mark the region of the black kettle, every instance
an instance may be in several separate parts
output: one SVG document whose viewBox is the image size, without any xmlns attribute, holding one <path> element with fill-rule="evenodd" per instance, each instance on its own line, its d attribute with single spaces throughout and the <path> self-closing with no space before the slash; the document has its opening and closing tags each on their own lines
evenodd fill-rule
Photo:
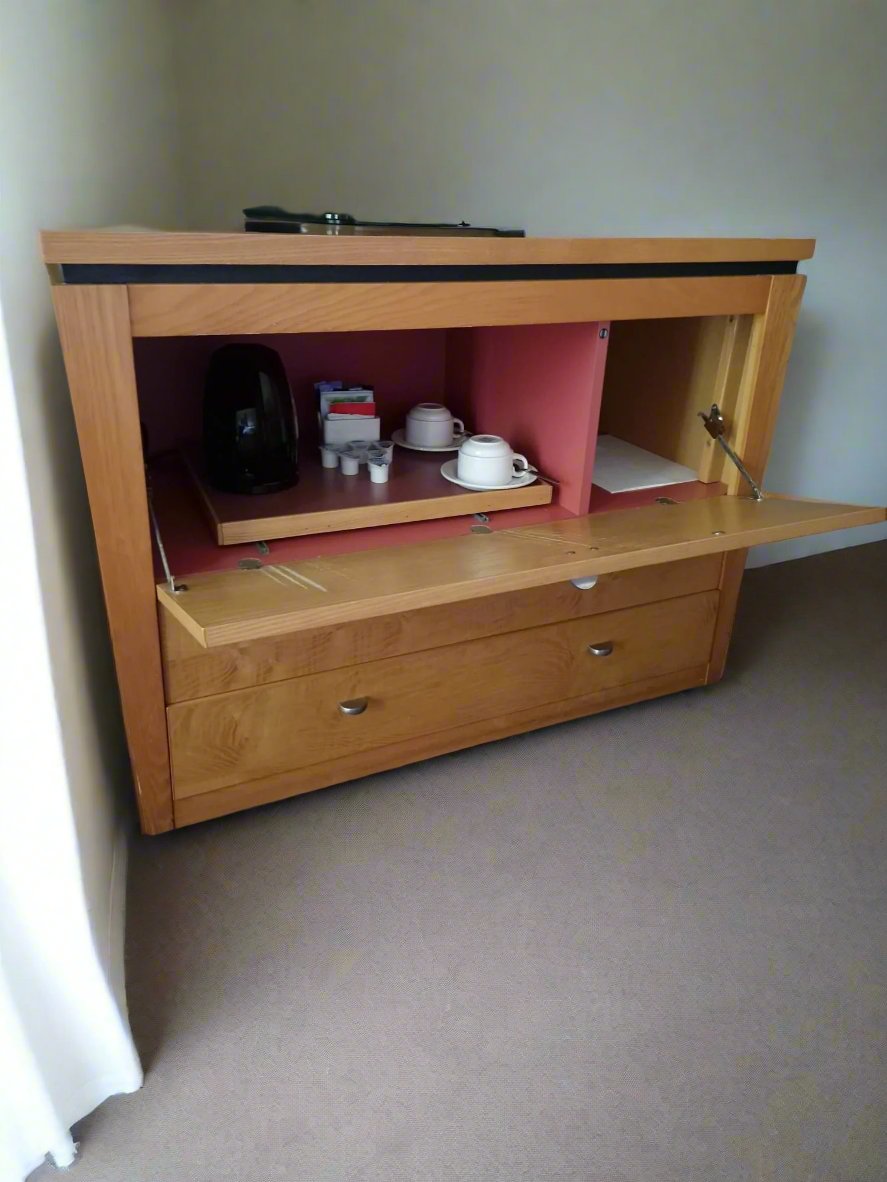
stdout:
<svg viewBox="0 0 887 1182">
<path fill-rule="evenodd" d="M 282 360 L 276 351 L 260 344 L 230 344 L 213 352 L 206 377 L 203 412 L 203 440 L 206 469 L 209 483 L 221 491 L 254 495 L 273 492 L 293 486 L 298 480 L 298 427 L 294 403 Z"/>
</svg>

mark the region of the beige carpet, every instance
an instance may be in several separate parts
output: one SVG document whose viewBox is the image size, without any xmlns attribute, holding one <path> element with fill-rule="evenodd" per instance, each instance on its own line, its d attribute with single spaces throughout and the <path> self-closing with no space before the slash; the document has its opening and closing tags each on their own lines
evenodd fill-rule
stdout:
<svg viewBox="0 0 887 1182">
<path fill-rule="evenodd" d="M 884 801 L 887 768 L 887 543 L 749 573 L 729 673 L 722 685 L 552 728 L 137 844 L 131 867 L 128 964 L 131 1017 L 148 1072 L 143 1092 L 110 1101 L 78 1128 L 83 1156 L 70 1175 L 78 1182 L 724 1182 L 863 1182 L 887 1177 L 883 1113 L 884 957 Z M 34 1180 L 59 1177 L 43 1167 Z"/>
</svg>

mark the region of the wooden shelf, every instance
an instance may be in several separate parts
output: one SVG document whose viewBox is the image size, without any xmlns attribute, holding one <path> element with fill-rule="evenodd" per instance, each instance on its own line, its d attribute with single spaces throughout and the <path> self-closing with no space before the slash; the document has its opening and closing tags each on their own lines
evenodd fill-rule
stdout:
<svg viewBox="0 0 887 1182">
<path fill-rule="evenodd" d="M 219 547 L 207 525 L 194 484 L 177 454 L 169 454 L 151 461 L 153 499 L 167 556 L 177 578 L 197 573 L 238 570 L 240 562 L 259 558 L 264 562 L 287 563 L 455 537 L 469 533 L 476 523 L 471 515 L 412 522 L 374 528 L 285 538 L 269 542 L 269 555 L 261 555 L 253 542 Z M 725 485 L 694 483 L 638 492 L 613 495 L 596 488 L 592 490 L 590 512 L 597 513 L 615 509 L 630 509 L 655 504 L 657 497 L 666 496 L 679 502 L 724 495 Z M 576 516 L 554 501 L 546 505 L 502 510 L 490 513 L 489 528 L 494 532 L 535 525 L 545 525 Z M 154 561 L 155 582 L 163 579 L 163 567 L 155 546 Z"/>
<path fill-rule="evenodd" d="M 220 492 L 210 487 L 203 477 L 199 449 L 191 448 L 182 453 L 200 494 L 205 514 L 218 544 L 222 546 L 444 518 L 550 504 L 553 487 L 540 481 L 519 489 L 472 492 L 450 483 L 440 473 L 441 464 L 456 453 L 424 454 L 397 448 L 388 484 L 372 484 L 365 469 L 356 476 L 345 476 L 337 469 L 324 469 L 313 451 L 301 450 L 299 483 L 289 490 L 255 497 Z"/>
</svg>

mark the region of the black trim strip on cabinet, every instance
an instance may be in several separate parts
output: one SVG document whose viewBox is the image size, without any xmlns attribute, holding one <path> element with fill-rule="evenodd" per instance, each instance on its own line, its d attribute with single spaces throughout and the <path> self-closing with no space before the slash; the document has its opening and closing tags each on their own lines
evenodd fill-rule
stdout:
<svg viewBox="0 0 887 1182">
<path fill-rule="evenodd" d="M 701 263 L 546 264 L 506 265 L 413 265 L 373 266 L 359 265 L 123 264 L 62 264 L 64 283 L 99 285 L 159 284 L 380 283 L 611 279 L 638 279 L 684 277 L 709 277 L 796 274 L 797 262 L 793 260 L 777 261 Z"/>
</svg>

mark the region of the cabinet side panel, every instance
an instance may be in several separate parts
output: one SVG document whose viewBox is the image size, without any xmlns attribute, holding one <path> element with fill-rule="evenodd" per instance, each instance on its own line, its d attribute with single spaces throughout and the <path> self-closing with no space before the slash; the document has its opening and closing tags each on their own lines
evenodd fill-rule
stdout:
<svg viewBox="0 0 887 1182">
<path fill-rule="evenodd" d="M 735 417 L 749 345 L 753 320 L 752 316 L 733 316 L 727 318 L 726 330 L 723 335 L 709 402 L 717 403 L 728 422 Z M 699 480 L 706 482 L 726 481 L 726 469 L 732 465 L 719 446 L 706 432 L 703 455 L 699 470 Z M 707 391 L 703 386 L 699 392 L 702 396 L 697 402 L 704 401 Z M 701 425 L 698 418 L 693 425 L 697 431 Z M 709 406 L 705 405 L 697 408 L 708 412 Z"/>
<path fill-rule="evenodd" d="M 742 345 L 744 361 L 739 379 L 735 418 L 730 430 L 731 406 L 726 406 L 728 431 L 734 446 L 757 482 L 762 481 L 772 442 L 785 375 L 806 280 L 804 276 L 773 277 L 766 310 L 752 319 L 747 347 Z M 725 554 L 720 587 L 720 597 L 712 650 L 706 679 L 709 684 L 718 681 L 724 672 L 747 554 L 747 549 Z M 726 462 L 721 471 L 732 495 L 749 493 L 746 482 L 732 464 Z"/>
<path fill-rule="evenodd" d="M 588 511 L 608 337 L 608 325 L 595 322 L 585 324 L 521 325 L 472 329 L 468 373 L 471 426 L 476 433 L 488 432 L 503 436 L 546 475 L 557 481 L 556 500 L 561 507 L 577 515 Z"/>
<path fill-rule="evenodd" d="M 614 324 L 605 380 L 600 430 L 697 471 L 701 481 L 712 482 L 722 479 L 718 471 L 711 471 L 707 458 L 712 443 L 696 415 L 724 397 L 719 387 L 726 381 L 733 342 L 741 317 L 729 316 L 623 321 Z"/>
<path fill-rule="evenodd" d="M 734 426 L 727 424 L 730 440 L 755 480 L 762 482 L 772 443 L 782 390 L 806 279 L 801 275 L 773 277 L 765 311 L 753 317 L 750 339 L 740 385 Z M 734 466 L 728 464 L 724 469 L 729 493 L 748 493 L 748 487 Z"/>
<path fill-rule="evenodd" d="M 151 546 L 127 294 L 126 288 L 111 286 L 54 287 L 53 295 L 76 422 L 97 546 L 141 825 L 145 833 L 160 833 L 173 827 L 172 798 Z"/>
</svg>

